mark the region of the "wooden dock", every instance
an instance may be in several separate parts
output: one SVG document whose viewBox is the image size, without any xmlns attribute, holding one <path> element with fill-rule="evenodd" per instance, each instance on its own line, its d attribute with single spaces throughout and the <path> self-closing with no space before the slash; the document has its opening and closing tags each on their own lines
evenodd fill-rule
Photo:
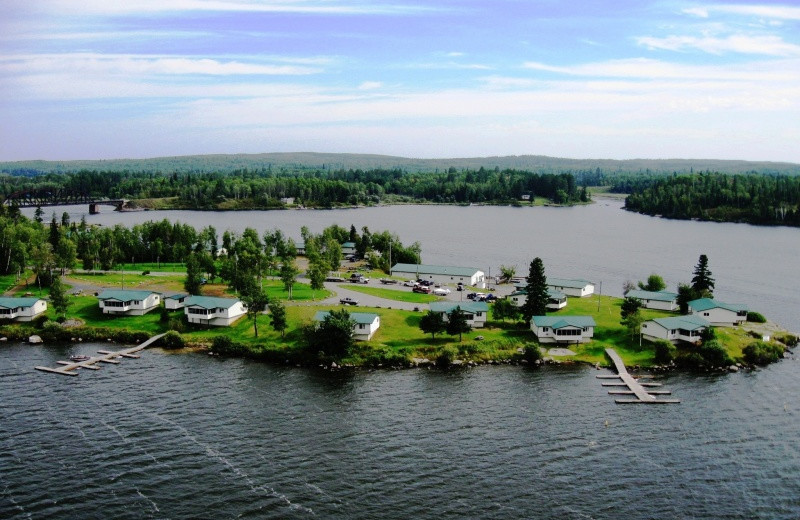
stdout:
<svg viewBox="0 0 800 520">
<path fill-rule="evenodd" d="M 629 374 L 620 357 L 613 349 L 609 348 L 604 350 L 613 363 L 618 375 L 601 375 L 595 376 L 599 379 L 618 379 L 619 381 L 601 383 L 605 387 L 627 387 L 629 390 L 609 390 L 609 394 L 614 395 L 632 395 L 636 398 L 621 398 L 615 399 L 615 403 L 624 404 L 642 403 L 647 404 L 657 404 L 680 403 L 680 400 L 674 399 L 657 399 L 655 395 L 669 395 L 671 392 L 664 390 L 646 390 L 645 387 L 657 387 L 662 385 L 659 383 L 640 383 L 634 377 Z"/>
<path fill-rule="evenodd" d="M 35 366 L 36 370 L 71 376 L 78 376 L 78 369 L 100 370 L 98 363 L 119 364 L 120 362 L 118 358 L 139 358 L 140 356 L 136 353 L 146 348 L 164 336 L 164 334 L 160 334 L 150 338 L 146 341 L 134 347 L 118 351 L 101 350 L 97 351 L 100 356 L 95 356 L 91 357 L 87 360 L 74 362 L 68 361 L 58 361 L 59 367 L 53 368 L 42 366 Z"/>
</svg>

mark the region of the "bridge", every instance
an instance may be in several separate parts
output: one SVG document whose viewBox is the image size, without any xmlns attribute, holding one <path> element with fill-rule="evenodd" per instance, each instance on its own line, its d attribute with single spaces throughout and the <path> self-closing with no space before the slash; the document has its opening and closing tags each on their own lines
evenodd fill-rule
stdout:
<svg viewBox="0 0 800 520">
<path fill-rule="evenodd" d="M 118 211 L 124 210 L 130 201 L 126 199 L 97 199 L 84 192 L 63 188 L 44 187 L 19 191 L 11 194 L 3 201 L 3 205 L 21 207 L 33 207 L 75 205 L 88 204 L 90 215 L 99 213 L 98 205 L 111 205 Z"/>
</svg>

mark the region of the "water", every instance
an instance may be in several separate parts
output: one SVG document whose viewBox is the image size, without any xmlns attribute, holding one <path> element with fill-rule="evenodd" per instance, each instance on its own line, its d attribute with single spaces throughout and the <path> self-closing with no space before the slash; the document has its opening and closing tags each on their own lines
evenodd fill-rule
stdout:
<svg viewBox="0 0 800 520">
<path fill-rule="evenodd" d="M 752 373 L 706 376 L 679 374 L 662 379 L 684 403 L 660 406 L 616 405 L 589 368 L 535 370 L 508 366 L 449 371 L 426 370 L 341 372 L 277 367 L 252 362 L 149 350 L 141 358 L 71 378 L 33 371 L 34 365 L 51 365 L 73 353 L 88 353 L 104 346 L 82 344 L 75 347 L 7 345 L 0 348 L 0 519 L 50 518 L 300 518 L 385 519 L 425 518 L 548 519 L 688 518 L 741 519 L 795 519 L 800 517 L 800 455 L 797 450 L 800 398 L 799 360 L 791 359 Z"/>
<path fill-rule="evenodd" d="M 66 210 L 75 222 L 85 215 L 89 223 L 130 225 L 151 220 L 167 219 L 191 224 L 197 228 L 213 225 L 220 234 L 227 229 L 242 232 L 247 225 L 262 231 L 276 228 L 299 240 L 302 225 L 317 233 L 329 225 L 368 227 L 374 231 L 389 230 L 397 234 L 406 245 L 420 241 L 424 263 L 475 267 L 498 275 L 500 265 L 516 266 L 519 274 L 526 276 L 531 259 L 538 256 L 544 260 L 547 276 L 588 279 L 602 285 L 602 294 L 621 296 L 625 280 L 644 280 L 654 271 L 662 276 L 670 289 L 675 290 L 679 282 L 688 283 L 700 255 L 706 254 L 716 283 L 715 298 L 731 303 L 743 303 L 793 331 L 800 332 L 800 287 L 797 280 L 800 255 L 800 229 L 784 227 L 763 227 L 735 224 L 668 220 L 621 211 L 619 201 L 600 198 L 596 204 L 574 207 L 515 207 L 400 206 L 334 210 L 220 212 L 180 211 L 157 211 L 87 215 L 88 207 L 70 206 L 52 208 L 59 217 Z M 32 217 L 33 207 L 24 210 Z"/>
</svg>

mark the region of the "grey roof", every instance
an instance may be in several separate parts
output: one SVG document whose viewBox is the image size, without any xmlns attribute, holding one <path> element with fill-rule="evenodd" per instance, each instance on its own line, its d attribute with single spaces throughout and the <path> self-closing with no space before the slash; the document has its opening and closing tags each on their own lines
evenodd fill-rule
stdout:
<svg viewBox="0 0 800 520">
<path fill-rule="evenodd" d="M 164 299 L 174 299 L 176 300 L 190 296 L 188 293 L 176 293 L 165 297 Z"/>
<path fill-rule="evenodd" d="M 566 294 L 561 291 L 552 288 L 548 288 L 547 291 L 548 297 L 554 299 L 563 299 L 567 297 Z M 514 292 L 508 296 L 514 296 L 527 295 L 527 288 L 521 288 Z"/>
<path fill-rule="evenodd" d="M 678 295 L 676 293 L 665 291 L 654 291 L 638 290 L 634 289 L 627 292 L 625 296 L 630 298 L 650 300 L 670 302 L 676 300 Z"/>
<path fill-rule="evenodd" d="M 715 308 L 722 308 L 733 312 L 746 311 L 748 306 L 741 304 L 731 304 L 722 302 L 708 298 L 702 298 L 688 302 L 688 306 L 695 311 L 703 311 Z"/>
<path fill-rule="evenodd" d="M 224 308 L 226 309 L 231 307 L 240 301 L 240 300 L 233 298 L 210 297 L 204 296 L 196 296 L 194 295 L 187 298 L 184 303 L 186 307 L 196 306 L 208 309 L 219 308 Z"/>
<path fill-rule="evenodd" d="M 471 301 L 467 302 L 432 302 L 430 305 L 430 311 L 439 313 L 440 312 L 449 313 L 457 307 L 460 307 L 462 311 L 474 314 L 480 312 L 488 312 L 489 307 L 487 302 L 474 302 Z"/>
<path fill-rule="evenodd" d="M 31 307 L 41 300 L 41 298 L 29 297 L 0 297 L 0 307 L 12 309 L 21 307 L 24 308 Z"/>
<path fill-rule="evenodd" d="M 708 321 L 698 316 L 689 315 L 684 316 L 661 318 L 650 320 L 669 330 L 680 329 L 690 330 L 691 331 L 710 327 L 711 325 Z"/>
<path fill-rule="evenodd" d="M 350 313 L 350 318 L 358 324 L 369 324 L 373 323 L 376 318 L 379 318 L 379 315 L 375 313 L 364 313 L 356 312 L 354 313 Z M 330 311 L 317 311 L 314 316 L 313 320 L 319 322 L 323 321 Z"/>
<path fill-rule="evenodd" d="M 442 266 L 422 264 L 411 264 L 399 263 L 394 265 L 391 270 L 393 274 L 396 271 L 407 273 L 412 273 L 436 275 L 445 275 L 470 277 L 483 270 L 471 267 Z"/>
<path fill-rule="evenodd" d="M 567 287 L 571 288 L 582 289 L 588 285 L 594 285 L 593 282 L 588 281 L 583 279 L 573 279 L 551 278 L 548 277 L 546 280 L 547 285 L 550 286 Z"/>
<path fill-rule="evenodd" d="M 580 328 L 597 326 L 592 316 L 572 316 L 567 315 L 563 316 L 532 316 L 532 323 L 538 327 L 550 327 L 554 329 L 564 328 L 570 326 Z"/>
<path fill-rule="evenodd" d="M 144 300 L 150 296 L 157 293 L 153 291 L 133 290 L 103 290 L 98 296 L 98 300 L 117 300 L 121 301 Z"/>
</svg>

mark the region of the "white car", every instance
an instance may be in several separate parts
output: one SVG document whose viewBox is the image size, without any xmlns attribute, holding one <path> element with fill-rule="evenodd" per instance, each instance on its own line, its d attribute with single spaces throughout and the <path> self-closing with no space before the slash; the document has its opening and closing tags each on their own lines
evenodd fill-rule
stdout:
<svg viewBox="0 0 800 520">
<path fill-rule="evenodd" d="M 445 296 L 451 293 L 450 289 L 449 289 L 445 287 L 441 287 L 433 290 L 433 294 L 439 296 Z"/>
<path fill-rule="evenodd" d="M 410 280 L 403 282 L 403 286 L 409 287 L 413 287 L 418 284 L 417 283 L 417 282 Z"/>
</svg>

